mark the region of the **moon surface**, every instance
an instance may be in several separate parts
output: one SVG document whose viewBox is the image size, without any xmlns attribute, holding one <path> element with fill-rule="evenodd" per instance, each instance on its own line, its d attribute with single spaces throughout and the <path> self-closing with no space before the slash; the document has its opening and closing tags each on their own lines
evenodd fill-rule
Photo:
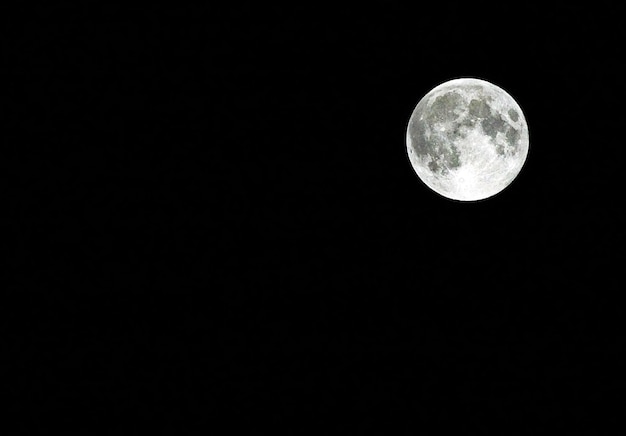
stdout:
<svg viewBox="0 0 626 436">
<path fill-rule="evenodd" d="M 434 88 L 419 101 L 410 118 L 407 130 L 407 147 L 409 159 L 419 178 L 430 188 L 442 196 L 455 200 L 474 201 L 491 197 L 506 188 L 518 175 L 528 155 L 529 139 L 528 127 L 521 108 L 507 92 L 495 85 L 483 80 L 471 78 L 461 78 L 448 81 Z"/>
</svg>

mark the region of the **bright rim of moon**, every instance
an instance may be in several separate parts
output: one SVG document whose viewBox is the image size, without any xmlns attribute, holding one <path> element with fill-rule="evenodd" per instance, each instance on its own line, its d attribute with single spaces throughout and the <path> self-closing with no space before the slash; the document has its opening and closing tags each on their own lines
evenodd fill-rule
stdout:
<svg viewBox="0 0 626 436">
<path fill-rule="evenodd" d="M 419 101 L 410 118 L 407 131 L 407 148 L 410 161 L 419 178 L 429 187 L 440 195 L 454 200 L 473 201 L 484 199 L 499 193 L 513 181 L 524 165 L 529 149 L 529 136 L 527 123 L 520 107 L 507 92 L 495 85 L 483 80 L 471 78 L 461 78 L 448 81 L 434 88 Z"/>
</svg>

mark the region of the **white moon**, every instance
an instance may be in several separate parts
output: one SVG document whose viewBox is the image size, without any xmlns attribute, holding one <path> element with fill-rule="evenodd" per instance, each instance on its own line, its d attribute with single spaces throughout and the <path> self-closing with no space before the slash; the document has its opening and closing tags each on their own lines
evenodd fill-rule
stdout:
<svg viewBox="0 0 626 436">
<path fill-rule="evenodd" d="M 410 161 L 419 178 L 430 188 L 441 195 L 454 200 L 473 201 L 488 198 L 502 191 L 516 178 L 525 162 L 529 148 L 529 136 L 527 123 L 520 107 L 509 94 L 497 86 L 486 81 L 472 78 L 461 78 L 448 81 L 434 88 L 419 101 L 410 118 L 407 130 L 407 148 Z"/>
</svg>

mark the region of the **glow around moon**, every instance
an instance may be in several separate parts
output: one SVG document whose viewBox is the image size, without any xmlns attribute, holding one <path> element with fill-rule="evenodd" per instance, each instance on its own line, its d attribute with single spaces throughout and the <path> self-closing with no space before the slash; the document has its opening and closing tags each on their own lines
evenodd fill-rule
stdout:
<svg viewBox="0 0 626 436">
<path fill-rule="evenodd" d="M 516 177 L 524 165 L 529 150 L 529 136 L 527 123 L 520 107 L 509 94 L 497 86 L 483 80 L 468 78 L 461 78 L 446 82 L 434 88 L 419 101 L 410 118 L 407 131 L 407 148 L 410 161 L 419 178 L 436 193 L 451 199 L 465 201 L 474 201 L 491 197 L 506 188 Z"/>
</svg>

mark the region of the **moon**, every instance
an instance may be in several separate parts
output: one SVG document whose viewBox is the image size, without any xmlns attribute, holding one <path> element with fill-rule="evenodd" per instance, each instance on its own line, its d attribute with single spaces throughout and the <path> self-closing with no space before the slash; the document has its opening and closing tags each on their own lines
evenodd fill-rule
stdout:
<svg viewBox="0 0 626 436">
<path fill-rule="evenodd" d="M 508 93 L 496 85 L 480 79 L 470 78 L 459 78 L 442 83 L 430 91 L 419 101 L 410 118 L 407 129 L 407 148 L 409 159 L 417 175 L 430 189 L 447 198 L 462 201 L 476 201 L 491 197 L 505 189 L 517 176 L 523 167 L 529 151 L 529 133 L 525 117 L 519 105 Z"/>
</svg>

